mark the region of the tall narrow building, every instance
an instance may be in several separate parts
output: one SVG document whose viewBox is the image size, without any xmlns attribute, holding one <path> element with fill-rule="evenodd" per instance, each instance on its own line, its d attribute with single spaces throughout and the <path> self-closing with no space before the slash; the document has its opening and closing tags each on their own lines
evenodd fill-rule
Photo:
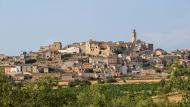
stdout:
<svg viewBox="0 0 190 107">
<path fill-rule="evenodd" d="M 132 43 L 134 43 L 135 44 L 137 39 L 136 35 L 137 35 L 135 28 L 131 34 L 132 36 Z"/>
</svg>

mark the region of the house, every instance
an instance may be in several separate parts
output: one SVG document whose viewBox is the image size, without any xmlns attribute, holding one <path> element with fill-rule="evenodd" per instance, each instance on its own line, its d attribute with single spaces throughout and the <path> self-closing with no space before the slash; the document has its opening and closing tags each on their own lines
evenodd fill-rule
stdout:
<svg viewBox="0 0 190 107">
<path fill-rule="evenodd" d="M 182 59 L 179 60 L 181 64 L 186 64 L 186 65 L 190 64 L 190 60 Z"/>
<path fill-rule="evenodd" d="M 168 63 L 172 62 L 181 58 L 177 55 L 164 55 L 159 57 L 161 58 Z"/>
<path fill-rule="evenodd" d="M 12 79 L 12 80 L 16 81 L 20 81 L 24 80 L 24 75 L 23 75 L 20 73 L 15 73 L 11 74 L 8 74 L 8 77 L 9 75 Z"/>
<path fill-rule="evenodd" d="M 23 63 L 25 63 L 25 56 L 26 55 L 22 54 L 17 58 L 15 58 L 15 61 Z"/>
<path fill-rule="evenodd" d="M 131 73 L 134 74 L 140 74 L 142 72 L 139 70 L 132 70 Z"/>
<path fill-rule="evenodd" d="M 86 41 L 84 53 L 87 54 L 94 56 L 97 56 L 108 57 L 110 53 L 110 47 L 106 44 L 108 43 L 102 42 L 100 42 L 91 40 L 87 42 Z"/>
<path fill-rule="evenodd" d="M 49 46 L 40 46 L 39 52 L 41 52 L 49 50 Z"/>
<path fill-rule="evenodd" d="M 61 54 L 57 51 L 56 51 L 49 50 L 45 51 L 39 53 L 40 58 L 45 59 L 57 61 L 60 61 L 61 59 Z"/>
<path fill-rule="evenodd" d="M 49 45 L 49 49 L 53 51 L 57 51 L 62 49 L 62 43 L 60 42 L 54 42 L 54 43 Z"/>
<path fill-rule="evenodd" d="M 160 57 L 149 57 L 149 59 L 148 59 L 151 65 L 163 64 L 163 59 Z"/>
<path fill-rule="evenodd" d="M 39 50 L 39 52 L 48 51 L 49 50 L 53 51 L 57 51 L 62 49 L 62 43 L 60 42 L 54 42 L 54 43 L 47 46 L 41 46 Z"/>
<path fill-rule="evenodd" d="M 7 65 L 1 65 L 0 68 L 2 68 L 4 70 L 5 74 L 17 73 L 21 73 L 21 66 Z"/>
<path fill-rule="evenodd" d="M 168 53 L 164 50 L 159 48 L 155 50 L 154 54 L 155 56 L 159 56 L 166 55 Z"/>
<path fill-rule="evenodd" d="M 13 58 L 15 63 L 25 63 L 25 61 L 24 57 L 18 56 L 14 56 Z"/>
<path fill-rule="evenodd" d="M 118 57 L 118 55 L 110 55 L 108 58 L 108 65 L 109 65 L 113 66 L 111 65 L 116 66 L 122 64 L 123 61 L 121 57 Z"/>
<path fill-rule="evenodd" d="M 72 73 L 61 73 L 60 76 L 61 81 L 64 82 L 62 81 L 66 82 L 73 81 L 75 79 Z"/>
<path fill-rule="evenodd" d="M 128 47 L 134 51 L 141 51 L 148 50 L 153 51 L 154 47 L 153 44 L 147 43 L 143 41 L 139 40 L 138 40 L 134 43 L 135 42 L 131 43 L 131 42 L 128 43 Z"/>
<path fill-rule="evenodd" d="M 128 43 L 122 42 L 115 42 L 117 43 L 113 43 L 109 44 L 110 48 L 110 52 L 111 50 L 110 54 L 116 54 L 127 53 L 128 51 Z"/>
<path fill-rule="evenodd" d="M 60 78 L 60 74 L 56 73 L 32 73 L 32 79 L 35 80 L 36 80 L 43 77 L 51 77 L 49 76 L 53 77 Z"/>
<path fill-rule="evenodd" d="M 22 65 L 21 68 L 22 72 L 26 72 L 35 73 L 39 73 L 38 68 L 38 66 L 36 65 L 24 64 L 26 65 Z"/>
<path fill-rule="evenodd" d="M 146 49 L 149 50 L 153 51 L 154 47 L 154 45 L 149 43 L 146 43 Z"/>
<path fill-rule="evenodd" d="M 99 43 L 98 47 L 99 45 L 99 55 L 97 56 L 108 57 L 110 53 L 110 49 L 109 45 L 108 45 L 105 43 Z"/>
<path fill-rule="evenodd" d="M 60 53 L 65 54 L 73 54 L 80 53 L 80 48 L 74 47 L 69 47 L 63 50 L 59 50 Z"/>
<path fill-rule="evenodd" d="M 0 60 L 3 60 L 8 58 L 9 57 L 3 54 L 0 54 Z"/>
<path fill-rule="evenodd" d="M 161 68 L 161 70 L 164 66 L 164 64 L 165 66 L 167 61 L 162 58 L 164 57 L 150 57 L 148 60 L 150 65 L 151 65 L 157 68 Z"/>
<path fill-rule="evenodd" d="M 99 50 L 98 43 L 95 41 L 89 40 L 91 41 L 86 42 L 85 53 L 85 54 L 94 55 L 95 56 L 99 54 Z"/>
<path fill-rule="evenodd" d="M 83 72 L 78 73 L 79 76 L 85 78 L 97 78 L 98 77 L 96 73 L 94 72 L 92 68 L 85 68 L 83 71 Z"/>
<path fill-rule="evenodd" d="M 29 51 L 31 52 L 27 53 L 27 56 L 34 57 L 38 57 L 38 53 L 36 52 Z"/>
<path fill-rule="evenodd" d="M 40 73 L 50 73 L 50 71 L 52 71 L 49 67 L 45 66 L 42 66 L 38 67 L 39 74 Z"/>
<path fill-rule="evenodd" d="M 82 72 L 77 74 L 80 75 L 78 76 L 85 78 L 98 78 L 98 77 L 97 73 L 86 73 Z"/>
<path fill-rule="evenodd" d="M 51 58 L 52 54 L 52 51 L 48 50 L 41 52 L 41 56 L 43 59 L 47 59 Z"/>
<path fill-rule="evenodd" d="M 123 74 L 121 75 L 127 75 L 129 70 L 129 68 L 128 67 L 123 65 L 123 67 L 122 65 L 119 69 L 119 72 Z"/>
<path fill-rule="evenodd" d="M 89 59 L 89 63 L 94 64 L 103 63 L 104 64 L 108 64 L 108 58 L 104 57 L 90 57 Z"/>
<path fill-rule="evenodd" d="M 87 67 L 87 69 L 92 68 L 92 64 L 88 63 L 83 63 L 82 68 L 86 69 Z"/>
<path fill-rule="evenodd" d="M 82 67 L 80 66 L 73 66 L 72 68 L 72 72 L 78 73 L 82 71 Z"/>
</svg>

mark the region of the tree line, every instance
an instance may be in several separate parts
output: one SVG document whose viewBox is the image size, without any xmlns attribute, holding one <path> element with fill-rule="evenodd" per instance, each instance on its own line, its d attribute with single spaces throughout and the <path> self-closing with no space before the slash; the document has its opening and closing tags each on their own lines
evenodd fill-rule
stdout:
<svg viewBox="0 0 190 107">
<path fill-rule="evenodd" d="M 71 87 L 58 87 L 58 79 L 54 77 L 48 77 L 40 78 L 35 81 L 28 81 L 30 82 L 25 81 L 18 83 L 16 83 L 11 80 L 4 74 L 2 70 L 0 70 L 0 107 L 190 107 L 190 66 L 182 66 L 179 62 L 175 62 L 168 67 L 168 71 L 170 74 L 170 80 L 163 80 L 158 84 L 127 84 L 123 85 L 103 84 L 90 85 L 88 82 L 83 83 L 83 85 L 79 85 L 75 86 L 71 85 Z M 182 101 L 178 102 L 170 102 L 166 95 L 172 92 L 177 92 L 183 95 Z M 163 96 L 163 101 L 159 102 L 155 102 L 152 98 L 154 96 Z"/>
</svg>

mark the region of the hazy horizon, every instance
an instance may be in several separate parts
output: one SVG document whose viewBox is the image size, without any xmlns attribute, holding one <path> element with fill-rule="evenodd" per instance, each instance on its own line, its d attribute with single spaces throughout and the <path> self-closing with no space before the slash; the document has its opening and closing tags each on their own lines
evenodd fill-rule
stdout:
<svg viewBox="0 0 190 107">
<path fill-rule="evenodd" d="M 14 55 L 18 55 L 24 51 L 37 51 L 40 46 L 47 45 L 55 41 L 59 41 L 66 45 L 71 43 L 76 42 L 86 41 L 90 39 L 98 40 L 113 41 L 131 41 L 131 36 L 130 34 L 134 28 L 137 32 L 137 38 L 141 40 L 145 41 L 149 43 L 153 43 L 155 48 L 162 48 L 168 51 L 179 49 L 185 49 L 190 47 L 189 40 L 190 42 L 190 11 L 189 0 L 160 0 L 156 1 L 150 0 L 116 0 L 68 0 L 22 0 L 0 0 L 0 54 Z"/>
</svg>

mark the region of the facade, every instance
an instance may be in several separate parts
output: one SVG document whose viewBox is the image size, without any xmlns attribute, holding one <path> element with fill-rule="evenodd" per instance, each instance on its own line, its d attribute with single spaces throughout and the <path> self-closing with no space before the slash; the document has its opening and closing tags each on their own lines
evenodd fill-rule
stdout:
<svg viewBox="0 0 190 107">
<path fill-rule="evenodd" d="M 78 75 L 85 78 L 98 78 L 98 77 L 97 73 L 87 73 L 81 72 L 83 73 L 79 73 Z"/>
<path fill-rule="evenodd" d="M 74 77 L 72 73 L 62 73 L 61 75 L 60 73 L 61 81 L 67 82 L 75 80 L 74 79 Z"/>
<path fill-rule="evenodd" d="M 3 60 L 8 58 L 6 55 L 2 54 L 0 54 L 0 60 Z"/>
<path fill-rule="evenodd" d="M 54 42 L 53 44 L 49 45 L 50 50 L 55 51 L 61 50 L 62 48 L 62 43 L 60 42 Z"/>
<path fill-rule="evenodd" d="M 26 72 L 35 73 L 39 73 L 38 68 L 37 66 L 31 65 L 22 65 L 21 68 L 22 72 Z"/>
<path fill-rule="evenodd" d="M 120 57 L 117 56 L 119 55 L 110 55 L 108 58 L 108 65 L 113 66 L 117 66 L 122 64 L 123 62 L 122 58 Z"/>
<path fill-rule="evenodd" d="M 47 46 L 41 46 L 39 52 L 48 51 L 49 50 L 53 51 L 57 51 L 62 49 L 62 43 L 60 42 L 54 42 L 54 43 Z"/>
<path fill-rule="evenodd" d="M 165 61 L 169 63 L 179 59 L 181 58 L 177 55 L 164 55 L 159 58 L 161 58 Z"/>
<path fill-rule="evenodd" d="M 61 55 L 58 51 L 46 50 L 48 51 L 44 51 L 39 53 L 39 57 L 43 59 L 50 59 L 56 61 L 60 61 L 61 59 Z"/>
<path fill-rule="evenodd" d="M 154 45 L 152 44 L 146 44 L 147 50 L 149 50 L 153 51 L 154 49 Z"/>
<path fill-rule="evenodd" d="M 39 51 L 41 52 L 49 50 L 49 46 L 41 46 Z"/>
<path fill-rule="evenodd" d="M 21 73 L 21 67 L 20 66 L 6 65 L 1 65 L 0 67 L 4 69 L 5 74 L 17 73 Z"/>
<path fill-rule="evenodd" d="M 76 47 L 68 47 L 70 48 L 66 48 L 65 50 L 59 50 L 59 52 L 64 54 L 65 53 L 71 54 L 80 53 L 80 49 Z"/>
<path fill-rule="evenodd" d="M 168 53 L 162 49 L 156 49 L 154 53 L 155 56 L 159 56 L 166 55 Z"/>
<path fill-rule="evenodd" d="M 94 56 L 97 56 L 108 57 L 110 53 L 110 48 L 107 43 L 94 41 L 90 40 L 91 41 L 86 42 L 85 46 L 84 53 L 87 54 Z"/>
<path fill-rule="evenodd" d="M 137 34 L 135 30 L 133 30 L 132 34 L 131 32 L 132 38 L 132 43 L 134 43 L 135 44 L 137 40 L 137 36 L 136 38 Z"/>
</svg>

